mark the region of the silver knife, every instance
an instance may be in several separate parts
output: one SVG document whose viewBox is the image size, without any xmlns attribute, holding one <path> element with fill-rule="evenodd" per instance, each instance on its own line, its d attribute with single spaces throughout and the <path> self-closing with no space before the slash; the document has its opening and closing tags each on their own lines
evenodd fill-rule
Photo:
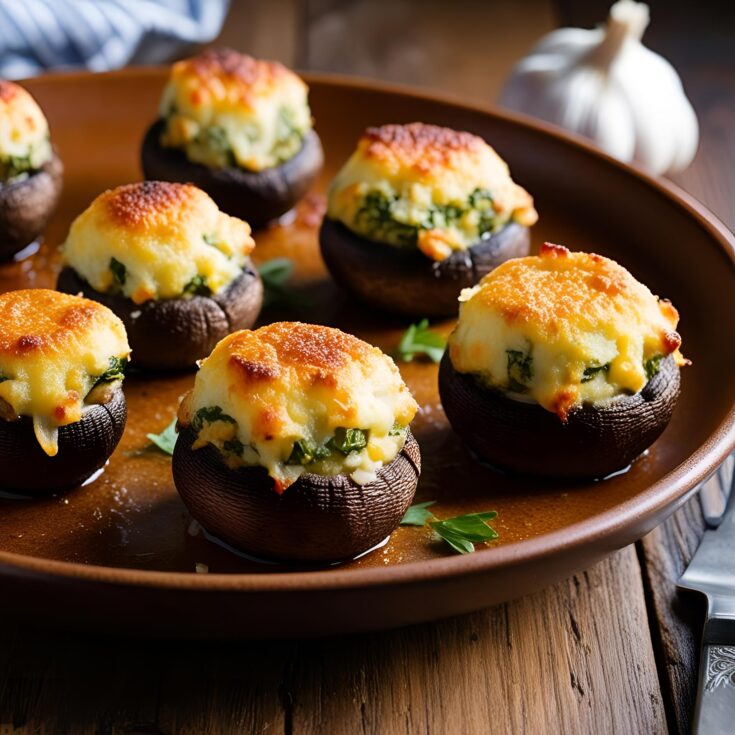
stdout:
<svg viewBox="0 0 735 735">
<path fill-rule="evenodd" d="M 694 735 L 732 735 L 735 731 L 735 493 L 731 492 L 733 482 L 732 463 L 729 459 L 702 487 L 703 506 L 707 522 L 717 528 L 705 531 L 701 542 L 679 582 L 679 587 L 700 592 L 706 595 L 709 604 L 703 632 L 698 691 L 693 730 Z M 714 498 L 720 496 L 723 512 L 719 515 L 713 505 L 709 514 L 704 504 L 704 497 Z"/>
</svg>

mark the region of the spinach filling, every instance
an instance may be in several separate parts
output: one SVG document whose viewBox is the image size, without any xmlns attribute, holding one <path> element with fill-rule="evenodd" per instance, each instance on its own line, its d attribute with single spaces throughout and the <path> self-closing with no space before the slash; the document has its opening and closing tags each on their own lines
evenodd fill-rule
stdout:
<svg viewBox="0 0 735 735">
<path fill-rule="evenodd" d="M 658 374 L 661 368 L 661 362 L 664 358 L 664 355 L 655 355 L 649 359 L 644 362 L 644 367 L 646 375 L 648 380 L 650 380 Z"/>
<path fill-rule="evenodd" d="M 206 277 L 200 274 L 196 274 L 184 287 L 182 294 L 206 296 L 210 296 L 212 292 L 208 284 Z"/>
<path fill-rule="evenodd" d="M 237 423 L 234 418 L 229 415 L 224 413 L 221 407 L 217 406 L 211 406 L 199 409 L 195 414 L 192 420 L 191 425 L 192 430 L 198 434 L 203 429 L 205 424 L 210 424 L 219 421 L 233 424 Z"/>
<path fill-rule="evenodd" d="M 596 365 L 585 368 L 582 379 L 581 378 L 581 383 L 589 382 L 595 378 L 599 373 L 603 372 L 607 373 L 609 371 L 611 363 L 607 363 L 603 365 Z"/>
<path fill-rule="evenodd" d="M 331 438 L 322 446 L 315 445 L 305 440 L 297 440 L 294 444 L 290 455 L 287 461 L 288 465 L 307 465 L 331 457 L 335 451 L 345 456 L 353 452 L 359 452 L 367 446 L 369 434 L 368 430 L 339 427 Z M 390 435 L 395 435 L 392 428 Z"/>
<path fill-rule="evenodd" d="M 113 286 L 116 291 L 121 291 L 126 282 L 127 276 L 127 270 L 125 265 L 113 257 L 112 257 L 109 264 L 109 268 L 112 274 L 113 280 Z"/>
<path fill-rule="evenodd" d="M 113 356 L 109 358 L 109 366 L 107 370 L 96 378 L 93 388 L 103 383 L 107 383 L 119 380 L 123 380 L 125 376 L 125 371 L 128 364 L 128 358 L 118 358 Z"/>
<path fill-rule="evenodd" d="M 526 355 L 524 352 L 517 350 L 506 350 L 507 362 L 508 390 L 517 393 L 525 393 L 528 389 L 528 384 L 532 378 L 533 374 L 533 369 L 532 367 L 533 359 L 530 354 Z"/>
<path fill-rule="evenodd" d="M 31 160 L 32 156 L 31 151 L 24 156 L 10 156 L 0 159 L 0 180 L 5 181 L 9 181 L 21 175 L 35 170 Z"/>
<path fill-rule="evenodd" d="M 354 223 L 357 229 L 371 239 L 396 245 L 400 247 L 416 247 L 420 230 L 447 229 L 456 225 L 469 211 L 477 211 L 479 218 L 476 226 L 478 239 L 485 239 L 496 229 L 499 223 L 493 204 L 493 198 L 488 190 L 477 188 L 469 195 L 466 201 L 443 205 L 431 205 L 422 221 L 418 223 L 408 223 L 400 220 L 395 211 L 395 204 L 401 200 L 398 196 L 390 197 L 378 190 L 367 193 L 355 215 Z"/>
</svg>

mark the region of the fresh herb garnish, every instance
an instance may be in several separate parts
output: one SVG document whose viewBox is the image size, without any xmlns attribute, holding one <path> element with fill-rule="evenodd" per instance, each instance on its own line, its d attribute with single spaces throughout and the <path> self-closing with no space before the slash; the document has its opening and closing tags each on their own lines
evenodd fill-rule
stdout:
<svg viewBox="0 0 735 735">
<path fill-rule="evenodd" d="M 210 296 L 212 292 L 207 282 L 206 277 L 200 274 L 197 274 L 184 286 L 183 293 L 186 294 L 206 296 Z"/>
<path fill-rule="evenodd" d="M 122 263 L 113 257 L 111 257 L 109 265 L 110 271 L 112 272 L 114 284 L 121 288 L 125 285 L 127 276 L 126 266 Z"/>
<path fill-rule="evenodd" d="M 424 526 L 429 519 L 434 518 L 433 514 L 426 509 L 437 502 L 435 501 L 426 501 L 426 502 L 415 504 L 408 508 L 400 522 L 400 525 Z"/>
<path fill-rule="evenodd" d="M 496 539 L 498 535 L 494 529 L 487 525 L 487 522 L 493 520 L 498 514 L 494 511 L 488 511 L 459 516 L 448 519 L 430 522 L 429 526 L 447 543 L 455 550 L 460 553 L 472 553 L 474 549 L 474 543 L 480 543 Z"/>
<path fill-rule="evenodd" d="M 159 434 L 149 433 L 146 436 L 154 446 L 167 455 L 173 455 L 174 449 L 178 436 L 176 429 L 177 418 L 175 417 Z"/>
<path fill-rule="evenodd" d="M 217 406 L 203 407 L 197 411 L 192 420 L 191 427 L 197 434 L 201 431 L 205 423 L 214 423 L 218 421 L 235 424 L 237 423 L 234 418 L 224 413 L 221 407 Z"/>
<path fill-rule="evenodd" d="M 498 538 L 498 533 L 487 524 L 498 516 L 495 511 L 466 514 L 443 520 L 437 519 L 427 508 L 435 503 L 435 500 L 412 505 L 405 513 L 400 523 L 402 525 L 422 526 L 427 525 L 444 541 L 453 549 L 459 553 L 471 553 L 475 551 L 474 544 L 486 542 Z"/>
<path fill-rule="evenodd" d="M 429 319 L 423 319 L 417 324 L 411 324 L 402 337 L 396 351 L 397 358 L 405 362 L 410 362 L 418 355 L 425 355 L 435 363 L 440 362 L 446 347 L 446 339 L 441 335 L 429 329 Z"/>
<path fill-rule="evenodd" d="M 128 358 L 118 358 L 113 356 L 109 358 L 109 368 L 97 378 L 94 384 L 95 386 L 101 383 L 110 382 L 123 379 L 125 375 L 125 370 L 128 363 Z"/>
<path fill-rule="evenodd" d="M 303 439 L 295 441 L 290 455 L 286 464 L 295 465 L 307 465 L 313 462 L 327 458 L 331 455 L 331 451 L 328 447 L 322 446 L 317 446 Z"/>
<path fill-rule="evenodd" d="M 515 392 L 522 393 L 528 390 L 527 382 L 532 378 L 532 356 L 526 355 L 521 351 L 515 350 L 506 350 L 507 358 L 508 390 Z"/>
<path fill-rule="evenodd" d="M 368 436 L 368 430 L 340 427 L 336 429 L 334 436 L 328 441 L 328 446 L 336 450 L 345 455 L 347 455 L 354 451 L 359 451 L 363 449 L 367 446 Z"/>
<path fill-rule="evenodd" d="M 662 361 L 664 357 L 663 355 L 656 355 L 647 360 L 644 364 L 645 372 L 648 380 L 650 380 L 654 377 L 659 373 Z"/>
<path fill-rule="evenodd" d="M 594 379 L 598 373 L 602 371 L 609 372 L 610 367 L 612 363 L 605 363 L 607 364 L 596 366 L 590 366 L 585 368 L 581 382 L 581 383 L 585 383 L 590 381 Z"/>
<path fill-rule="evenodd" d="M 294 269 L 293 262 L 287 258 L 275 258 L 258 265 L 258 271 L 264 286 L 263 306 L 267 307 L 276 305 L 299 309 L 308 309 L 313 306 L 312 302 L 307 298 L 289 288 L 288 283 L 293 275 Z"/>
</svg>

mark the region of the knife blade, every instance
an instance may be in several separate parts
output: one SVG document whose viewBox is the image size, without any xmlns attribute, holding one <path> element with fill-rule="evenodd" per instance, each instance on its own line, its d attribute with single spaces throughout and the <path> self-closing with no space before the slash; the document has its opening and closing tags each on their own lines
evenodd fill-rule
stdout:
<svg viewBox="0 0 735 735">
<path fill-rule="evenodd" d="M 703 515 L 708 526 L 713 528 L 718 526 L 724 513 L 731 491 L 735 469 L 735 455 L 730 455 L 720 466 L 701 486 L 699 492 L 699 497 Z"/>
<path fill-rule="evenodd" d="M 723 513 L 716 513 L 714 505 L 712 516 L 715 529 L 706 531 L 698 548 L 677 585 L 681 588 L 703 593 L 707 598 L 708 608 L 703 632 L 697 701 L 694 717 L 693 732 L 697 735 L 729 735 L 735 732 L 735 493 L 731 492 L 733 482 L 731 465 L 722 467 L 718 477 L 714 476 L 707 483 L 717 483 L 722 505 L 726 506 Z"/>
</svg>

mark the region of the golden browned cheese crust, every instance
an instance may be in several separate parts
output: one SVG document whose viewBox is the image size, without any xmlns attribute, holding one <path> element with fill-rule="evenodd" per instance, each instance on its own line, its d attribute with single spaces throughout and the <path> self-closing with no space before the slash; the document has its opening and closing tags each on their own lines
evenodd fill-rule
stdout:
<svg viewBox="0 0 735 735">
<path fill-rule="evenodd" d="M 323 447 L 342 429 L 359 429 L 368 437 L 362 450 L 345 456 L 337 452 L 308 470 L 329 474 L 347 472 L 358 482 L 372 476 L 380 466 L 393 460 L 405 441 L 405 429 L 414 417 L 417 406 L 393 361 L 378 349 L 349 334 L 324 326 L 285 322 L 271 324 L 252 331 L 240 331 L 223 339 L 201 366 L 193 390 L 182 403 L 179 419 L 183 425 L 197 425 L 196 416 L 202 413 L 213 417 L 212 423 L 201 427 L 196 448 L 210 442 L 225 452 L 226 458 L 234 464 L 258 464 L 267 468 L 281 488 L 285 488 L 304 471 L 304 466 L 290 460 L 296 442 L 304 441 L 308 446 Z M 232 418 L 223 421 L 215 418 L 219 411 Z"/>
<path fill-rule="evenodd" d="M 45 289 L 28 289 L 8 292 L 0 295 L 0 364 L 5 356 L 15 358 L 35 354 L 48 355 L 64 351 L 98 329 L 119 329 L 119 321 L 111 311 L 97 302 Z"/>
<path fill-rule="evenodd" d="M 192 185 L 169 182 L 146 181 L 118 187 L 104 192 L 73 222 L 63 250 L 65 264 L 69 265 L 98 291 L 106 292 L 116 288 L 136 303 L 159 298 L 179 298 L 188 293 L 187 285 L 197 278 L 203 279 L 211 293 L 219 293 L 238 277 L 254 246 L 248 223 L 220 212 L 215 203 L 205 192 Z M 122 284 L 111 266 L 125 270 Z"/>
<path fill-rule="evenodd" d="M 508 261 L 483 278 L 479 285 L 462 293 L 459 322 L 449 341 L 449 354 L 456 370 L 481 375 L 489 384 L 517 393 L 524 393 L 565 420 L 569 412 L 580 403 L 601 403 L 623 393 L 636 393 L 642 389 L 662 358 L 673 353 L 679 365 L 686 362 L 678 351 L 682 341 L 677 331 L 678 313 L 669 301 L 658 298 L 617 262 L 593 253 L 571 252 L 561 245 L 545 244 L 538 255 Z"/>
<path fill-rule="evenodd" d="M 259 98 L 267 95 L 284 80 L 295 76 L 293 72 L 278 62 L 258 59 L 231 49 L 211 49 L 192 58 L 176 62 L 172 67 L 171 77 L 173 81 L 179 78 L 196 78 L 200 83 L 189 91 L 191 104 L 197 107 L 206 106 L 226 96 L 230 102 L 250 108 Z"/>
<path fill-rule="evenodd" d="M 417 122 L 404 125 L 391 124 L 368 128 L 357 145 L 365 157 L 374 161 L 387 168 L 404 167 L 412 170 L 420 177 L 431 175 L 444 170 L 463 166 L 460 162 L 464 157 L 478 155 L 487 145 L 483 139 L 471 133 L 424 123 Z"/>
<path fill-rule="evenodd" d="M 113 359 L 119 361 L 128 358 L 130 351 L 124 327 L 120 319 L 102 304 L 82 298 L 44 289 L 30 289 L 3 293 L 0 297 L 0 406 L 2 419 L 9 420 L 22 416 L 32 417 L 36 436 L 43 449 L 52 457 L 58 450 L 58 427 L 80 420 L 86 397 L 100 378 L 111 366 Z"/>
</svg>

